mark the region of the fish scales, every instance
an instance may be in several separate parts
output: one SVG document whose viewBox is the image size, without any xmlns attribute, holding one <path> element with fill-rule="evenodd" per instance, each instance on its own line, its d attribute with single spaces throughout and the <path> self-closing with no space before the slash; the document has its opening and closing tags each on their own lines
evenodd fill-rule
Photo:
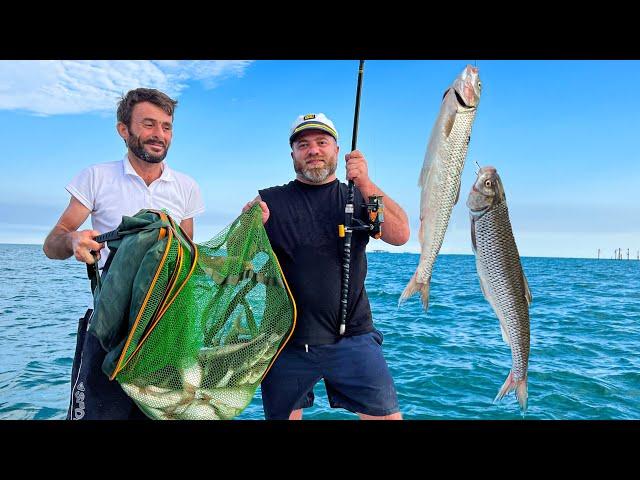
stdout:
<svg viewBox="0 0 640 480">
<path fill-rule="evenodd" d="M 529 308 L 525 295 L 525 284 L 519 255 L 513 235 L 506 204 L 502 202 L 475 221 L 476 251 L 477 270 L 486 281 L 496 314 L 506 330 L 511 343 L 514 380 L 522 380 L 526 377 L 530 349 Z"/>
</svg>

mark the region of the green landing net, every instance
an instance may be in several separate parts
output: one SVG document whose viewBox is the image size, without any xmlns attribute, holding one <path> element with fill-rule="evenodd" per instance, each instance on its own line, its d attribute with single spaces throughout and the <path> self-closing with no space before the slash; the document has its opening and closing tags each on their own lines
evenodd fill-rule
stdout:
<svg viewBox="0 0 640 480">
<path fill-rule="evenodd" d="M 256 204 L 208 242 L 194 244 L 170 217 L 165 233 L 158 233 L 162 257 L 156 268 L 139 310 L 129 315 L 129 330 L 110 377 L 118 381 L 124 390 L 150 418 L 188 420 L 232 419 L 243 411 L 251 401 L 259 384 L 288 340 L 295 325 L 295 304 L 262 224 L 260 207 Z M 137 281 L 137 277 L 133 284 L 134 295 Z"/>
</svg>

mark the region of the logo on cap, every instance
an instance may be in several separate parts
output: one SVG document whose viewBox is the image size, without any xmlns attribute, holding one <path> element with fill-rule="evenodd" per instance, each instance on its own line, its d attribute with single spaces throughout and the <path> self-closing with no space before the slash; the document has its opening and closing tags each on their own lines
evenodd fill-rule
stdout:
<svg viewBox="0 0 640 480">
<path fill-rule="evenodd" d="M 303 119 L 304 121 L 317 118 L 315 114 L 308 114 L 303 117 Z"/>
</svg>

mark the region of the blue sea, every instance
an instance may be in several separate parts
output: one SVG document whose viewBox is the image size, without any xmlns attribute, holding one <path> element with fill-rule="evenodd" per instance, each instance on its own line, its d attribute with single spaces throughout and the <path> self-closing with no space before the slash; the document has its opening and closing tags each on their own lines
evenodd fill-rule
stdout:
<svg viewBox="0 0 640 480">
<path fill-rule="evenodd" d="M 605 420 L 640 419 L 640 261 L 550 258 L 522 258 L 522 262 L 534 298 L 531 307 L 531 349 L 529 371 L 529 406 L 524 419 Z M 383 348 L 398 391 L 400 407 L 405 419 L 523 419 L 513 393 L 495 405 L 492 401 L 511 368 L 510 348 L 502 341 L 498 321 L 480 290 L 473 255 L 439 255 L 435 266 L 428 313 L 424 313 L 416 295 L 398 309 L 398 297 L 418 264 L 417 254 L 370 253 L 367 288 L 376 327 L 384 334 Z M 41 246 L 0 244 L 0 419 L 64 419 L 70 391 L 70 378 L 78 318 L 84 314 L 90 299 L 85 266 L 73 260 L 55 261 L 45 258 Z M 323 383 L 315 387 L 316 404 L 305 412 L 305 419 L 357 419 L 357 415 L 329 407 Z M 263 415 L 259 388 L 253 401 L 237 419 L 262 419 Z"/>
</svg>

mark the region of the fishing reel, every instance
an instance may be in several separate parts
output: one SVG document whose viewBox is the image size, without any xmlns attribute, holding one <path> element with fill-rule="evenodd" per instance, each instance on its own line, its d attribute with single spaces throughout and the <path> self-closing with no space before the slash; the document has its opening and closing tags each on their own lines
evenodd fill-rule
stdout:
<svg viewBox="0 0 640 480">
<path fill-rule="evenodd" d="M 351 225 L 347 226 L 343 225 L 338 225 L 339 238 L 344 238 L 346 232 L 353 231 L 367 231 L 376 239 L 380 239 L 382 232 L 382 224 L 384 221 L 384 208 L 382 196 L 373 195 L 368 197 L 370 201 L 361 205 L 361 208 L 368 210 L 367 211 L 368 224 L 356 218 L 351 217 Z M 353 211 L 349 212 L 345 212 L 353 214 Z"/>
</svg>

